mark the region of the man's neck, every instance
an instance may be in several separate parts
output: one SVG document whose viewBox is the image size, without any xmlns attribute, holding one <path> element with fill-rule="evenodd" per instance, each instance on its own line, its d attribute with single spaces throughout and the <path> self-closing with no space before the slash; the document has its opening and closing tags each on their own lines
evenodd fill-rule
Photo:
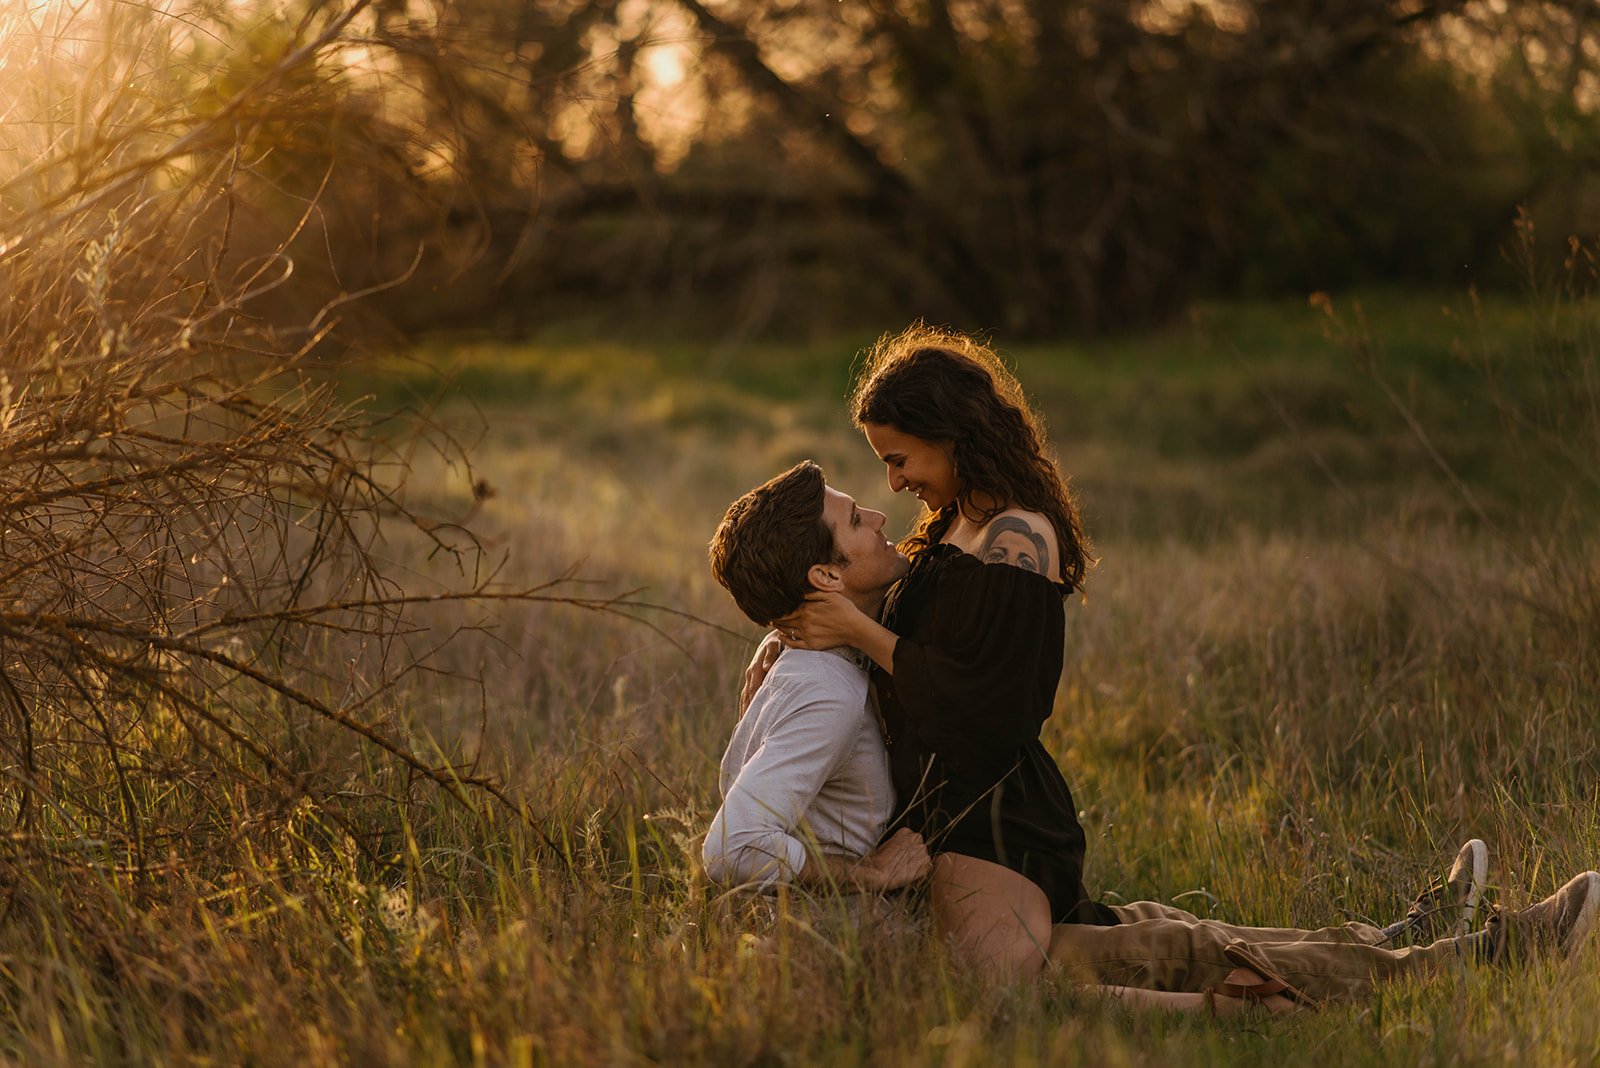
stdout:
<svg viewBox="0 0 1600 1068">
<path fill-rule="evenodd" d="M 881 589 L 868 593 L 851 595 L 850 599 L 861 611 L 875 621 L 880 619 L 881 612 L 886 590 Z"/>
</svg>

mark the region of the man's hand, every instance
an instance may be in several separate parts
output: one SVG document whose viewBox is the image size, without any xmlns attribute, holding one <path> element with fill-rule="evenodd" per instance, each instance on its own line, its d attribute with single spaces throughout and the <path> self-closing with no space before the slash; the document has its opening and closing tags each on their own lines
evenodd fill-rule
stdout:
<svg viewBox="0 0 1600 1068">
<path fill-rule="evenodd" d="M 862 889 L 872 891 L 884 891 L 908 886 L 926 877 L 932 869 L 932 860 L 921 835 L 909 828 L 901 827 L 884 843 L 857 863 L 851 871 L 851 880 Z"/>
<path fill-rule="evenodd" d="M 739 715 L 741 718 L 747 710 L 755 694 L 784 648 L 776 632 L 771 632 L 764 638 L 744 673 L 739 698 Z"/>
</svg>

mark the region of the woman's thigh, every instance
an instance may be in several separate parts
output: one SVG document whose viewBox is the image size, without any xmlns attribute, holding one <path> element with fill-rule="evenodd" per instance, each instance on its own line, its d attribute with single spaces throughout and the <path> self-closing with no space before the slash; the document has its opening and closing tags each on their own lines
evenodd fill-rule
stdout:
<svg viewBox="0 0 1600 1068">
<path fill-rule="evenodd" d="M 1046 962 L 1052 927 L 1050 904 L 1043 891 L 1027 877 L 996 863 L 956 853 L 945 853 L 935 856 L 930 883 L 930 902 L 936 926 L 966 961 L 1011 977 L 1037 974 Z"/>
</svg>

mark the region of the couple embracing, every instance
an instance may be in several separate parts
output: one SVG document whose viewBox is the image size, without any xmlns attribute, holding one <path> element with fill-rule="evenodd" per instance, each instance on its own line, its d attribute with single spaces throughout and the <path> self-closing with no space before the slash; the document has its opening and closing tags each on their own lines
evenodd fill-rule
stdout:
<svg viewBox="0 0 1600 1068">
<path fill-rule="evenodd" d="M 1353 922 L 1314 930 L 1243 927 L 1205 920 L 1154 901 L 1111 907 L 1091 899 L 1081 881 L 1085 841 L 1068 784 L 1038 736 L 1052 710 L 1064 654 L 1064 599 L 1081 585 L 1090 559 L 1072 496 L 1019 385 L 991 349 L 964 336 L 918 326 L 877 343 L 855 382 L 851 416 L 887 470 L 890 490 L 914 492 L 925 508 L 899 549 L 884 536 L 885 516 L 826 483 L 820 467 L 805 461 L 744 495 L 729 508 L 711 543 L 712 571 L 751 620 L 777 629 L 760 647 L 745 680 L 747 705 L 720 766 L 723 801 L 704 842 L 709 876 L 726 884 L 769 887 L 780 881 L 877 893 L 925 881 L 931 920 L 961 960 L 1008 979 L 1051 972 L 1142 1006 L 1231 1012 L 1252 1001 L 1276 1010 L 1359 994 L 1381 979 L 1426 974 L 1463 963 L 1510 963 L 1540 952 L 1574 953 L 1594 927 L 1600 906 L 1600 873 L 1583 872 L 1545 901 L 1517 913 L 1498 911 L 1476 933 L 1468 933 L 1486 871 L 1488 850 L 1478 839 L 1465 843 L 1443 881 L 1419 896 L 1405 918 L 1385 929 Z"/>
</svg>

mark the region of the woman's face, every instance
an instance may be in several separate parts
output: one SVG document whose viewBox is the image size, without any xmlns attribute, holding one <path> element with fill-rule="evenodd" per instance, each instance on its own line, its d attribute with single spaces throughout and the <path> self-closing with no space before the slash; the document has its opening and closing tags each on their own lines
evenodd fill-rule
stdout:
<svg viewBox="0 0 1600 1068">
<path fill-rule="evenodd" d="M 896 493 L 909 489 L 931 511 L 937 511 L 955 500 L 960 487 L 950 447 L 945 443 L 928 441 L 903 432 L 886 424 L 865 423 L 862 428 L 870 445 L 886 466 L 890 490 Z"/>
</svg>

